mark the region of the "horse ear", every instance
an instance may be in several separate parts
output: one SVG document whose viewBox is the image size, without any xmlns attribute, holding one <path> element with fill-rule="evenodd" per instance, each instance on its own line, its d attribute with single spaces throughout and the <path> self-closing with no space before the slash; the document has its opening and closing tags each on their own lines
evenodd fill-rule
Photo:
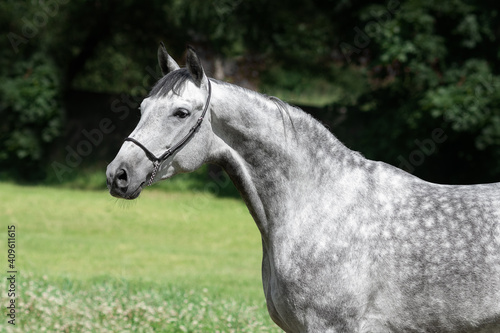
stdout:
<svg viewBox="0 0 500 333">
<path fill-rule="evenodd" d="M 176 62 L 167 52 L 165 46 L 161 41 L 158 50 L 158 61 L 163 75 L 165 75 L 173 71 L 180 69 L 180 67 Z"/>
<path fill-rule="evenodd" d="M 187 54 L 187 67 L 196 84 L 196 85 L 201 86 L 203 82 L 207 79 L 200 60 L 196 53 L 196 52 L 193 47 L 189 46 L 188 45 Z"/>
</svg>

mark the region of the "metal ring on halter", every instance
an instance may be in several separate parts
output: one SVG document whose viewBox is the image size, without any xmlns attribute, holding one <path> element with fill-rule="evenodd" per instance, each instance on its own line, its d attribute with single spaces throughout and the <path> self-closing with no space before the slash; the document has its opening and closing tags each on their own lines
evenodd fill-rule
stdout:
<svg viewBox="0 0 500 333">
<path fill-rule="evenodd" d="M 146 155 L 153 163 L 153 170 L 150 178 L 147 184 L 148 187 L 152 184 L 162 162 L 166 160 L 170 156 L 183 146 L 194 134 L 201 124 L 205 116 L 209 106 L 211 97 L 211 86 L 210 79 L 208 79 L 208 94 L 207 98 L 202 114 L 199 118 L 196 123 L 184 137 L 178 142 L 174 145 L 169 148 L 159 157 L 158 157 L 148 150 L 145 146 L 135 139 L 131 137 L 127 137 L 124 141 L 128 141 L 132 142 L 138 146 L 144 151 Z"/>
</svg>

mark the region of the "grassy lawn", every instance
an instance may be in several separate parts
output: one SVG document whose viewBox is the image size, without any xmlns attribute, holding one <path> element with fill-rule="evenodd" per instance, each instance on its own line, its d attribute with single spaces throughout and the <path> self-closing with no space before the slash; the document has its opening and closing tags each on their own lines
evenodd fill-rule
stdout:
<svg viewBox="0 0 500 333">
<path fill-rule="evenodd" d="M 261 285 L 260 270 L 261 250 L 260 235 L 244 204 L 240 200 L 218 198 L 202 193 L 169 193 L 147 188 L 137 201 L 127 202 L 112 198 L 104 191 L 83 191 L 57 188 L 24 186 L 0 183 L 0 218 L 2 229 L 6 231 L 8 225 L 16 224 L 16 267 L 18 271 L 18 329 L 24 332 L 202 332 L 210 331 L 243 332 L 279 331 L 268 317 Z M 0 239 L 0 247 L 7 258 L 7 232 Z M 7 289 L 6 279 L 2 278 L 2 304 L 6 303 Z M 0 331 L 12 331 L 6 320 L 3 315 Z M 7 260 L 2 269 L 6 275 Z"/>
</svg>

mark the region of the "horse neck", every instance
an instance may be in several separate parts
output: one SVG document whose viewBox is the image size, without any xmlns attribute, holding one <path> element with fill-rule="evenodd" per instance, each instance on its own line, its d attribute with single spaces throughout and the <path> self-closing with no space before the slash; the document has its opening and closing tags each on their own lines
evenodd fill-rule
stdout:
<svg viewBox="0 0 500 333">
<path fill-rule="evenodd" d="M 311 190 L 320 188 L 335 175 L 340 175 L 343 171 L 342 164 L 349 160 L 356 159 L 358 155 L 345 147 L 324 127 L 307 114 L 278 100 L 227 84 L 218 83 L 214 85 L 212 101 L 212 127 L 216 138 L 213 150 L 213 162 L 222 166 L 229 175 L 239 190 L 263 235 L 269 232 L 275 223 L 281 223 L 290 205 L 296 204 L 298 197 Z"/>
</svg>

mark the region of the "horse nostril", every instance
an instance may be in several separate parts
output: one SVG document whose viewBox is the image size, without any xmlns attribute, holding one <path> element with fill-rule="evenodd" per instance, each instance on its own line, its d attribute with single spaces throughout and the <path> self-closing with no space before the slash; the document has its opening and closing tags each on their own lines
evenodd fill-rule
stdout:
<svg viewBox="0 0 500 333">
<path fill-rule="evenodd" d="M 116 174 L 115 177 L 115 183 L 118 187 L 123 189 L 127 187 L 128 185 L 128 177 L 127 173 L 125 169 L 119 169 Z"/>
<path fill-rule="evenodd" d="M 120 169 L 117 174 L 117 179 L 123 181 L 127 182 L 127 174 L 125 170 L 124 169 Z"/>
</svg>

